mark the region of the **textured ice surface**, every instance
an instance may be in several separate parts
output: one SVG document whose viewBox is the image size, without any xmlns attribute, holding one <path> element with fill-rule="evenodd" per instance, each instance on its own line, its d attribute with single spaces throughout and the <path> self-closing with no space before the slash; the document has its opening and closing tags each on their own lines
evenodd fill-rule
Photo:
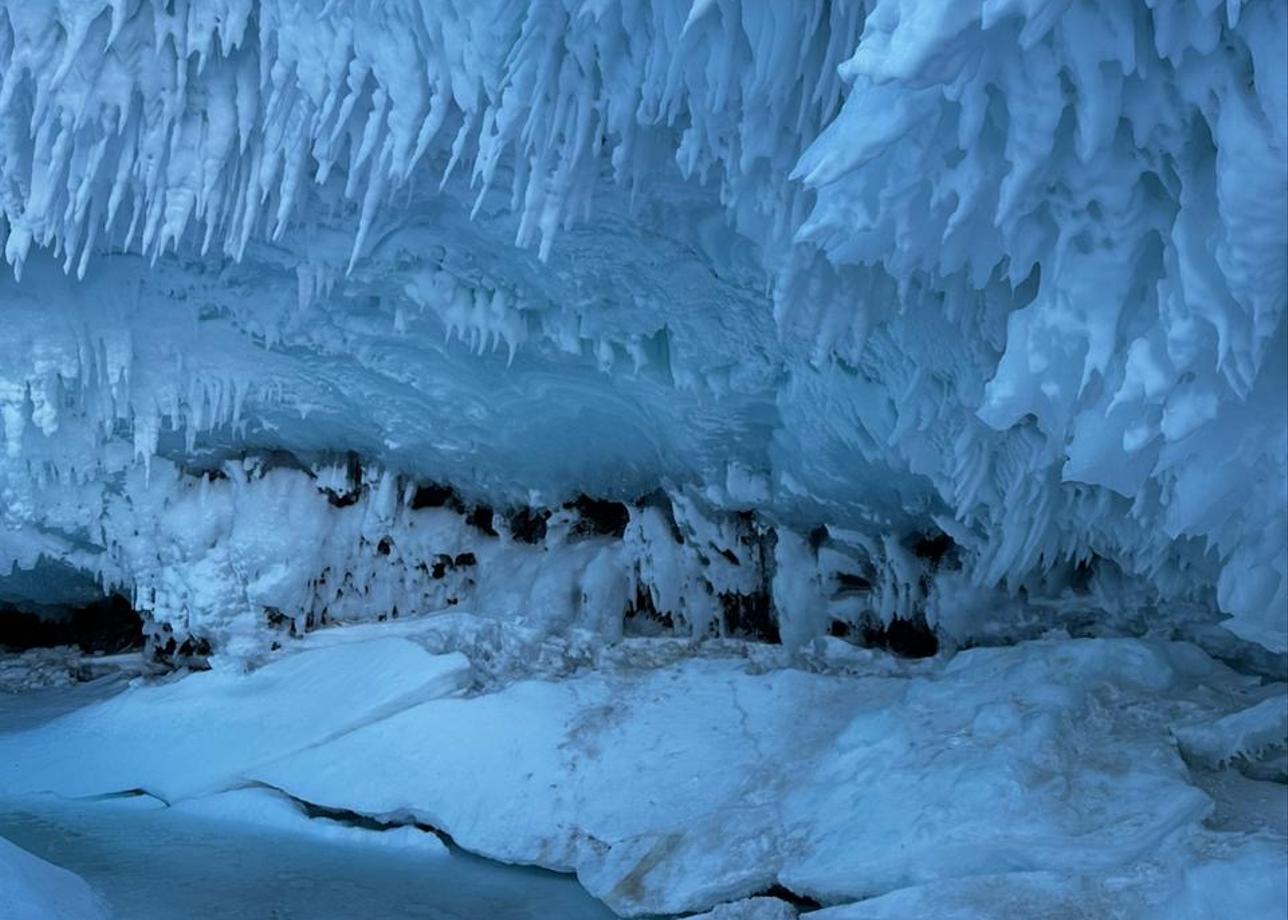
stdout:
<svg viewBox="0 0 1288 920">
<path fill-rule="evenodd" d="M 355 450 L 374 466 L 453 483 L 493 502 L 556 504 L 582 491 L 631 499 L 667 482 L 699 487 L 725 509 L 754 507 L 803 535 L 825 522 L 880 541 L 939 527 L 961 546 L 967 587 L 1058 596 L 1079 563 L 1108 573 L 1106 594 L 1156 620 L 1194 603 L 1244 638 L 1281 652 L 1288 646 L 1285 270 L 1286 217 L 1285 10 L 1282 2 L 815 0 L 800 3 L 393 0 L 389 2 L 10 0 L 0 3 L 0 238 L 16 279 L 0 282 L 1 570 L 60 557 L 132 588 L 151 577 L 99 522 L 157 453 L 186 461 L 252 446 L 301 452 Z"/>
<path fill-rule="evenodd" d="M 514 867 L 496 866 L 461 853 L 445 854 L 431 835 L 410 829 L 379 831 L 336 826 L 330 821 L 275 811 L 261 796 L 254 811 L 232 805 L 233 797 L 249 803 L 257 797 L 250 793 L 220 795 L 168 810 L 152 800 L 67 801 L 48 797 L 0 799 L 0 832 L 29 849 L 74 868 L 100 894 L 112 917 L 122 920 L 234 920 L 275 915 L 323 920 L 412 917 L 470 920 L 604 920 L 613 916 L 568 878 Z M 78 915 L 61 914 L 58 920 L 82 920 Z"/>
<path fill-rule="evenodd" d="M 519 683 L 489 696 L 431 702 L 255 771 L 252 775 L 308 801 L 379 815 L 411 814 L 448 832 L 464 847 L 496 858 L 575 870 L 585 886 L 620 913 L 682 912 L 780 885 L 831 904 L 927 882 L 1005 870 L 1099 877 L 1149 859 L 1197 831 L 1211 801 L 1192 785 L 1167 733 L 1172 719 L 1212 712 L 1213 693 L 1236 700 L 1256 691 L 1188 646 L 1118 641 L 1046 642 L 960 653 L 948 666 L 916 668 L 900 676 L 838 677 L 785 669 L 753 674 L 740 662 L 697 660 L 648 672 L 599 670 L 567 681 Z"/>
<path fill-rule="evenodd" d="M 392 637 L 313 651 L 285 658 L 250 675 L 212 670 L 158 686 L 138 686 L 25 733 L 1 737 L 3 786 L 9 794 L 52 791 L 63 795 L 82 796 L 143 790 L 168 802 L 226 788 L 252 766 L 330 738 L 419 701 L 456 690 L 468 680 L 468 663 L 460 655 L 432 656 L 413 643 Z"/>
<path fill-rule="evenodd" d="M 904 898 L 943 898 L 950 880 L 1009 872 L 997 885 L 1020 893 L 1048 876 L 1054 900 L 1091 893 L 1101 903 L 1135 905 L 1140 917 L 1197 873 L 1266 860 L 1283 847 L 1282 828 L 1213 833 L 1202 824 L 1213 808 L 1171 740 L 1182 725 L 1215 720 L 1283 691 L 1234 674 L 1187 644 L 1115 640 L 1050 641 L 962 652 L 950 661 L 895 665 L 877 660 L 818 673 L 736 658 L 684 658 L 650 666 L 606 664 L 559 681 L 523 680 L 491 693 L 431 699 L 459 685 L 459 656 L 429 657 L 407 639 L 357 639 L 289 655 L 249 675 L 207 673 L 131 690 L 28 731 L 0 736 L 6 790 L 92 797 L 142 788 L 188 811 L 276 826 L 298 820 L 298 808 L 264 791 L 234 791 L 263 783 L 313 805 L 393 823 L 416 821 L 442 829 L 467 850 L 506 861 L 574 871 L 585 886 L 621 914 L 697 911 L 777 886 L 833 904 L 928 885 Z"/>
<path fill-rule="evenodd" d="M 108 916 L 101 903 L 84 880 L 72 873 L 44 861 L 0 837 L 0 898 L 3 902 L 5 915 L 13 920 L 101 920 Z"/>
</svg>

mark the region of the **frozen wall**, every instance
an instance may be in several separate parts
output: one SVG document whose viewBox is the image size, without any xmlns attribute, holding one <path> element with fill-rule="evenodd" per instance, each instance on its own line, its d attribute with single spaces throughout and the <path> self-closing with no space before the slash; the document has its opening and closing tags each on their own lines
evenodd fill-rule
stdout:
<svg viewBox="0 0 1288 920">
<path fill-rule="evenodd" d="M 580 493 L 628 501 L 654 491 L 701 495 L 712 516 L 753 508 L 779 531 L 773 595 L 791 633 L 828 628 L 811 596 L 836 599 L 829 551 L 896 573 L 931 618 L 997 606 L 1005 593 L 1056 607 L 1080 590 L 1100 606 L 1134 606 L 1154 623 L 1195 607 L 1270 650 L 1288 649 L 1288 340 L 1285 336 L 1288 134 L 1283 2 L 1028 0 L 980 3 L 537 0 L 533 2 L 208 0 L 0 1 L 0 238 L 14 278 L 0 283 L 0 570 L 53 555 L 141 592 L 157 569 L 119 509 L 189 471 L 276 449 L 307 457 L 351 451 L 405 483 L 435 479 L 497 506 L 557 506 Z M 910 539 L 943 531 L 956 545 L 952 580 L 903 562 Z M 285 509 L 284 559 L 313 559 L 314 544 L 342 538 L 292 525 Z M 235 521 L 202 531 L 221 560 L 237 542 Z M 214 602 L 195 594 L 163 619 L 215 616 Z M 209 577 L 244 588 L 263 572 L 212 567 Z M 357 542 L 327 553 L 358 560 Z"/>
</svg>

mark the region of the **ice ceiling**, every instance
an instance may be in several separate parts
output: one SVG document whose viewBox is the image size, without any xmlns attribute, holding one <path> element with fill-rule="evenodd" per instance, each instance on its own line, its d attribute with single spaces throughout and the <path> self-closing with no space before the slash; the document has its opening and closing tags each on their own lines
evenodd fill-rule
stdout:
<svg viewBox="0 0 1288 920">
<path fill-rule="evenodd" d="M 796 0 L 529 0 L 0 0 L 0 241 L 13 274 L 0 282 L 0 572 L 0 594 L 37 600 L 73 568 L 128 591 L 166 627 L 249 649 L 263 636 L 231 625 L 269 613 L 364 617 L 395 604 L 469 601 L 501 611 L 575 606 L 578 625 L 611 632 L 592 612 L 643 603 L 701 631 L 712 615 L 695 597 L 770 593 L 786 640 L 828 629 L 829 618 L 920 615 L 964 635 L 1020 597 L 1046 611 L 1080 605 L 1163 623 L 1183 610 L 1278 653 L 1288 648 L 1288 345 L 1285 334 L 1288 227 L 1287 7 L 1279 0 L 984 0 Z M 554 509 L 545 551 L 562 547 L 566 584 L 511 525 L 466 526 L 475 506 Z M 581 494 L 631 503 L 620 546 L 589 542 L 562 504 Z M 907 547 L 942 534 L 952 546 L 951 565 Z M 459 583 L 413 565 L 444 547 Z M 415 501 L 429 482 L 450 485 L 451 499 Z M 499 580 L 528 572 L 526 594 Z"/>
</svg>

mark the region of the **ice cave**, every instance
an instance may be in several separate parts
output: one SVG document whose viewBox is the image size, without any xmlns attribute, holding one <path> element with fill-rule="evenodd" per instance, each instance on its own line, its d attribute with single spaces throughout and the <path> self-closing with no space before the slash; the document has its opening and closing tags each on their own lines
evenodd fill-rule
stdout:
<svg viewBox="0 0 1288 920">
<path fill-rule="evenodd" d="M 1288 906 L 1288 8 L 1286 0 L 0 0 L 0 916 L 9 920 L 600 920 L 1284 920 Z"/>
</svg>

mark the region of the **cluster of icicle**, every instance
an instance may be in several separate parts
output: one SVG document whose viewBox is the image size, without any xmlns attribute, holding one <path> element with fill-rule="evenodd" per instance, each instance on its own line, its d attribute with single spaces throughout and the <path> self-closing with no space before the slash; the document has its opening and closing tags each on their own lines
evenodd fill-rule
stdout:
<svg viewBox="0 0 1288 920">
<path fill-rule="evenodd" d="M 5 257 L 19 270 L 32 242 L 62 250 L 68 268 L 83 272 L 96 240 L 154 255 L 178 246 L 190 230 L 203 251 L 216 244 L 238 257 L 254 234 L 280 239 L 309 186 L 334 186 L 361 210 L 353 251 L 356 259 L 377 211 L 423 161 L 441 181 L 455 169 L 470 169 L 480 195 L 504 172 L 521 218 L 517 242 L 549 248 L 559 225 L 588 212 L 592 190 L 605 169 L 630 184 L 645 184 L 661 158 L 675 156 L 686 175 L 720 175 L 730 202 L 786 195 L 785 172 L 838 107 L 844 87 L 836 68 L 858 41 L 862 4 L 812 2 L 724 11 L 738 19 L 738 41 L 722 41 L 729 28 L 708 4 L 541 0 L 533 3 L 340 0 L 323 5 L 292 0 L 110 0 L 30 4 L 0 3 L 0 165 L 6 182 L 0 212 L 8 228 Z"/>
<path fill-rule="evenodd" d="M 325 625 L 415 618 L 452 610 L 517 626 L 541 637 L 583 636 L 591 645 L 615 641 L 628 632 L 698 639 L 733 636 L 785 644 L 794 651 L 829 632 L 880 629 L 894 620 L 934 622 L 929 593 L 959 590 L 953 564 L 918 557 L 894 536 L 879 541 L 836 527 L 805 536 L 764 518 L 714 508 L 695 490 L 661 491 L 628 503 L 600 502 L 614 519 L 606 526 L 575 503 L 543 508 L 497 508 L 466 502 L 451 488 L 413 483 L 387 470 L 261 454 L 232 459 L 195 471 L 156 456 L 148 468 L 120 456 L 112 477 L 83 475 L 80 470 L 49 459 L 23 481 L 27 505 L 39 505 L 45 522 L 81 537 L 68 540 L 51 527 L 40 540 L 0 545 L 0 561 L 31 569 L 43 556 L 64 561 L 130 596 L 154 635 L 195 640 L 233 660 L 253 661 L 273 645 Z M 960 620 L 943 624 L 968 636 L 982 624 Z"/>
<path fill-rule="evenodd" d="M 322 5 L 291 0 L 0 0 L 0 236 L 16 271 L 34 243 L 61 252 L 67 269 L 84 272 L 96 245 L 158 254 L 185 245 L 239 257 L 252 237 L 283 238 L 306 199 L 351 203 L 356 215 L 353 261 L 395 189 L 468 170 L 477 193 L 508 184 L 519 243 L 549 253 L 559 226 L 590 215 L 594 190 L 607 178 L 648 196 L 650 179 L 666 172 L 718 186 L 734 226 L 764 245 L 781 331 L 820 364 L 839 359 L 864 370 L 883 405 L 858 412 L 871 459 L 929 478 L 951 513 L 940 524 L 974 554 L 978 580 L 1015 582 L 1058 561 L 1105 555 L 1170 592 L 1209 579 L 1234 632 L 1278 650 L 1288 647 L 1288 458 L 1284 421 L 1288 126 L 1284 48 L 1288 12 L 1279 0 L 886 0 L 783 3 L 598 0 L 335 0 Z M 782 403 L 821 396 L 797 379 Z"/>
</svg>

